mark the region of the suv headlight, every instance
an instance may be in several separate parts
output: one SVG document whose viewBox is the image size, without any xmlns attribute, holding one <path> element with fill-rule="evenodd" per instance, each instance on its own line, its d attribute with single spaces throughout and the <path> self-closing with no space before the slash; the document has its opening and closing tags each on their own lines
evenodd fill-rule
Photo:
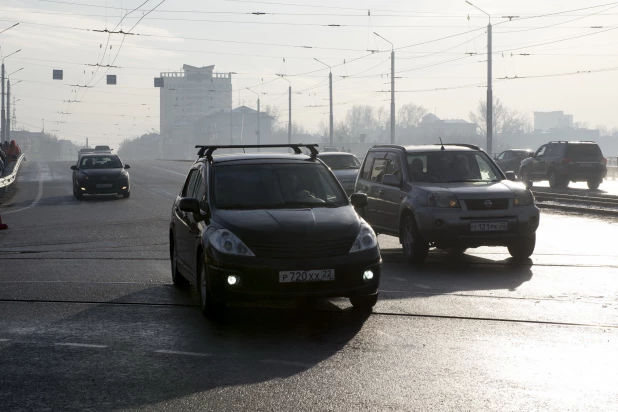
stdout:
<svg viewBox="0 0 618 412">
<path fill-rule="evenodd" d="M 521 192 L 517 192 L 513 200 L 513 205 L 516 206 L 529 206 L 535 204 L 535 200 L 533 195 L 531 191 L 527 190 L 529 191 Z"/>
<path fill-rule="evenodd" d="M 209 243 L 219 252 L 227 254 L 245 256 L 255 256 L 251 250 L 235 235 L 231 232 L 225 229 L 219 229 L 209 236 Z"/>
<path fill-rule="evenodd" d="M 445 208 L 460 208 L 460 204 L 458 200 L 454 194 L 446 192 L 440 192 L 438 193 L 429 193 L 427 197 L 427 205 L 432 207 Z"/>
<path fill-rule="evenodd" d="M 377 246 L 377 237 L 375 233 L 369 224 L 362 220 L 360 230 L 358 235 L 349 253 L 352 253 L 371 249 Z"/>
</svg>

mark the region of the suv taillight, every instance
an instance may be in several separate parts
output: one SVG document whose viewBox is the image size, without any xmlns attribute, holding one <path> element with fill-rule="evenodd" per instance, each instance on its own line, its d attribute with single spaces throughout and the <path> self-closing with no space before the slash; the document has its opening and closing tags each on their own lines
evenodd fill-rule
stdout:
<svg viewBox="0 0 618 412">
<path fill-rule="evenodd" d="M 567 157 L 562 160 L 562 164 L 564 165 L 568 164 L 573 163 L 573 160 L 570 158 Z"/>
<path fill-rule="evenodd" d="M 607 165 L 607 158 L 604 158 L 604 156 L 601 160 L 601 162 L 603 165 Z"/>
</svg>

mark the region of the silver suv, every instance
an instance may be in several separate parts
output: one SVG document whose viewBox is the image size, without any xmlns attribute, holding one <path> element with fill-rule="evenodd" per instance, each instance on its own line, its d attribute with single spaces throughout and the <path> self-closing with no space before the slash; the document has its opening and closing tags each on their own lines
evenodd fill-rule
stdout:
<svg viewBox="0 0 618 412">
<path fill-rule="evenodd" d="M 361 212 L 376 232 L 400 237 L 406 259 L 413 263 L 423 263 L 430 247 L 462 252 L 469 248 L 484 246 L 506 246 L 515 259 L 521 260 L 529 258 L 534 251 L 539 220 L 539 212 L 532 194 L 523 183 L 514 181 L 516 177 L 513 172 L 504 173 L 484 151 L 476 146 L 463 144 L 449 145 L 409 146 L 383 145 L 375 146 L 368 151 L 356 183 L 355 192 L 367 193 L 368 203 Z"/>
</svg>

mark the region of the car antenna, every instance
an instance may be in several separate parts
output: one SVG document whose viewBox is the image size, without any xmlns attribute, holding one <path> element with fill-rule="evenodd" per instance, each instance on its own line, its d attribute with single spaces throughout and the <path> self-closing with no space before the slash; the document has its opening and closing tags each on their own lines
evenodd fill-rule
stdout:
<svg viewBox="0 0 618 412">
<path fill-rule="evenodd" d="M 441 150 L 445 150 L 444 144 L 443 143 L 441 137 L 439 137 L 439 138 L 441 145 Z"/>
</svg>

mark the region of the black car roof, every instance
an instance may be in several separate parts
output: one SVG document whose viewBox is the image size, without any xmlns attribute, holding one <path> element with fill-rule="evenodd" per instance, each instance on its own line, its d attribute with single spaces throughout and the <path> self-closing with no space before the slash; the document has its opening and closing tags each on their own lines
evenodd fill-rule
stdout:
<svg viewBox="0 0 618 412">
<path fill-rule="evenodd" d="M 93 157 L 115 157 L 119 158 L 120 157 L 116 154 L 115 154 L 108 152 L 96 152 L 92 153 L 88 152 L 89 153 L 85 153 L 80 157 L 84 158 Z"/>
</svg>

